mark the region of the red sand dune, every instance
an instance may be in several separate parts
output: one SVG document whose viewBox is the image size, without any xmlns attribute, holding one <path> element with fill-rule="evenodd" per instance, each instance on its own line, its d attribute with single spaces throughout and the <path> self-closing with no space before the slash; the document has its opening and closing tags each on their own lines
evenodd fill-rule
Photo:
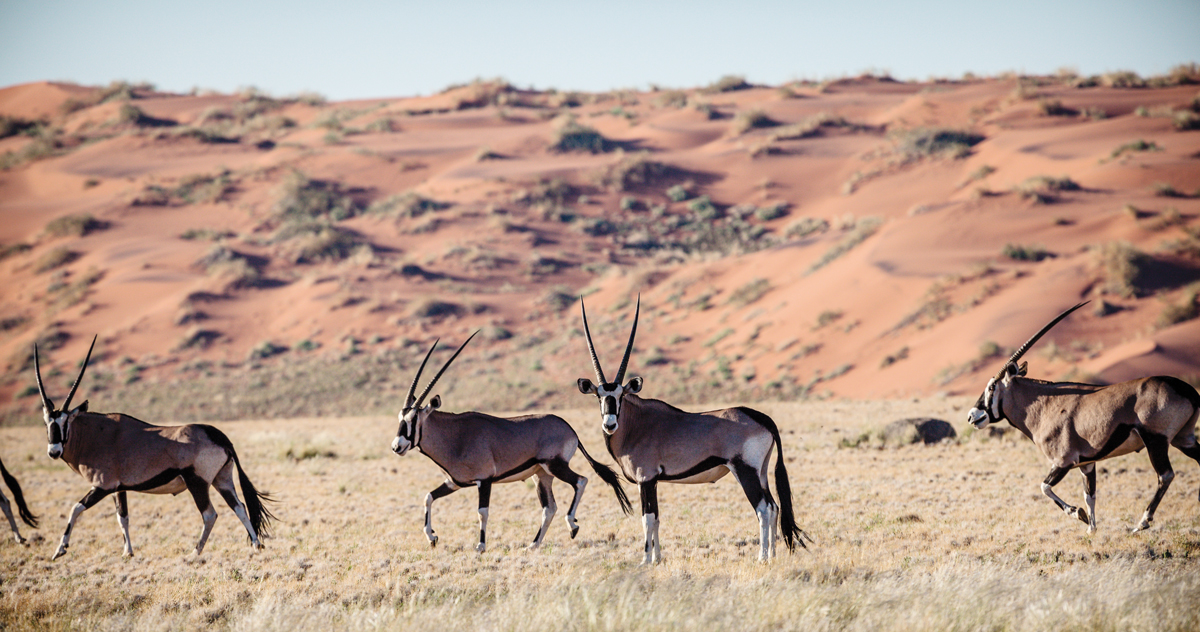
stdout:
<svg viewBox="0 0 1200 632">
<path fill-rule="evenodd" d="M 147 371 L 180 380 L 178 366 L 201 359 L 238 364 L 263 340 L 287 346 L 309 339 L 330 350 L 347 336 L 427 343 L 491 324 L 524 336 L 578 329 L 577 307 L 560 311 L 546 305 L 547 292 L 587 293 L 590 314 L 606 324 L 603 357 L 619 355 L 635 293 L 643 298 L 638 354 L 660 351 L 667 364 L 638 367 L 643 374 L 667 376 L 683 365 L 770 398 L 776 383 L 813 386 L 809 393 L 865 398 L 977 392 L 1003 358 L 978 359 L 985 341 L 1011 349 L 1060 311 L 1082 300 L 1107 303 L 1112 314 L 1085 308 L 1060 325 L 1030 357 L 1033 376 L 1116 381 L 1158 372 L 1200 378 L 1200 319 L 1162 325 L 1163 309 L 1194 297 L 1200 274 L 1200 133 L 1175 129 L 1170 114 L 1192 107 L 1195 85 L 1153 89 L 1079 88 L 1051 79 L 1020 89 L 1016 78 L 953 83 L 906 83 L 863 76 L 822 86 L 792 85 L 790 95 L 765 87 L 718 94 L 648 92 L 578 95 L 524 92 L 481 82 L 425 97 L 339 103 L 272 101 L 253 95 L 177 95 L 135 90 L 133 100 L 99 103 L 64 114 L 64 102 L 95 97 L 96 89 L 48 82 L 0 89 L 0 115 L 57 127 L 59 147 L 35 160 L 12 159 L 36 141 L 26 134 L 0 140 L 12 160 L 0 176 L 0 275 L 0 359 L 6 360 L 0 402 L 30 405 L 22 362 L 33 340 L 58 331 L 68 335 L 48 363 L 66 371 L 84 352 L 92 333 L 100 333 L 107 362 L 154 357 Z M 296 262 L 297 243 L 279 239 L 274 207 L 284 181 L 296 170 L 349 196 L 358 211 L 328 223 L 357 232 L 371 247 L 335 261 Z M 747 254 L 704 254 L 636 247 L 648 232 L 661 231 L 659 244 L 693 235 L 701 225 L 730 226 L 738 205 L 768 206 L 787 203 L 783 217 L 747 212 L 743 222 L 763 234 Z M 270 282 L 242 288 L 197 264 L 217 242 L 179 237 L 194 228 L 227 233 L 220 243 L 251 261 Z M 923 127 L 975 132 L 983 139 L 961 155 L 903 156 L 897 149 L 909 130 Z M 1108 288 L 1101 252 L 1119 242 L 1143 254 L 1140 287 L 1131 295 Z M 564 112 L 603 135 L 617 152 L 558 152 L 550 148 Z M 640 152 L 667 170 L 621 192 L 598 185 L 598 172 Z M 574 343 L 546 348 L 545 370 L 566 389 L 589 368 L 581 347 Z M 367 204 L 410 191 L 447 206 L 413 218 L 363 212 Z M 198 176 L 223 174 L 230 185 L 208 201 L 146 200 Z M 221 341 L 206 348 L 179 348 L 189 310 L 204 312 Z M 1036 176 L 1071 179 L 1079 188 L 1047 193 L 1054 200 L 1027 200 L 1014 189 Z M 83 236 L 47 234 L 51 220 L 84 214 L 103 225 Z M 477 307 L 445 319 L 422 318 L 414 311 L 427 298 Z M 529 204 L 529 192 L 557 178 L 573 186 L 558 204 Z M 813 266 L 849 236 L 875 221 L 878 229 L 826 265 Z M 819 115 L 835 121 L 804 137 L 782 138 L 790 125 Z M 1041 248 L 1051 255 L 1039 261 L 1015 260 L 1001 253 L 1009 244 Z M 726 217 L 700 221 L 688 204 L 707 195 Z M 758 110 L 777 125 L 734 132 L 734 122 Z M 787 234 L 803 217 L 828 222 L 830 229 L 801 237 Z M 63 247 L 74 254 L 61 266 L 38 271 L 52 251 Z M 691 180 L 691 200 L 671 202 L 667 189 Z M 1148 150 L 1113 151 L 1138 139 L 1154 145 Z M 221 297 L 204 304 L 188 297 L 198 291 Z M 605 217 L 613 230 L 580 228 Z M 404 264 L 421 266 L 427 276 L 402 273 Z M 634 210 L 620 210 L 625 196 L 639 199 Z M 1161 183 L 1183 196 L 1162 197 Z M 1055 101 L 1067 115 L 1045 113 Z"/>
</svg>

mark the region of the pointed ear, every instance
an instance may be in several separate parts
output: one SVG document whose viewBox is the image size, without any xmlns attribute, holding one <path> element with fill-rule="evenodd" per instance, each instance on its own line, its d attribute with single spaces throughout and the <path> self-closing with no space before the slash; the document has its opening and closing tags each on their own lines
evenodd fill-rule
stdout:
<svg viewBox="0 0 1200 632">
<path fill-rule="evenodd" d="M 633 378 L 628 381 L 625 387 L 626 390 L 632 393 L 638 393 L 641 391 L 643 384 L 643 378 L 639 376 Z"/>
<path fill-rule="evenodd" d="M 430 407 L 435 410 L 439 409 L 441 405 L 440 395 L 436 395 L 430 400 L 429 405 Z"/>
<path fill-rule="evenodd" d="M 584 378 L 577 379 L 577 387 L 580 392 L 584 394 L 595 394 L 595 386 L 588 379 Z"/>
<path fill-rule="evenodd" d="M 1027 375 L 1028 363 L 1026 360 L 1026 362 L 1022 362 L 1016 374 L 1023 377 Z"/>
<path fill-rule="evenodd" d="M 68 416 L 68 422 L 72 422 L 80 414 L 88 412 L 88 401 L 86 400 L 73 410 L 69 411 Z"/>
</svg>

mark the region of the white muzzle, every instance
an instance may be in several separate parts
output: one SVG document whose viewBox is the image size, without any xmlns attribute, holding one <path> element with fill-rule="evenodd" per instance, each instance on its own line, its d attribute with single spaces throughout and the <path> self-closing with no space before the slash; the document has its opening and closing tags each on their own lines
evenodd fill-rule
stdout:
<svg viewBox="0 0 1200 632">
<path fill-rule="evenodd" d="M 603 415 L 603 421 L 602 428 L 606 435 L 610 435 L 614 433 L 618 426 L 616 415 Z"/>
<path fill-rule="evenodd" d="M 63 448 L 61 443 L 56 443 L 52 444 L 49 444 L 47 450 L 48 456 L 52 459 L 57 459 L 61 456 L 63 452 Z"/>
</svg>

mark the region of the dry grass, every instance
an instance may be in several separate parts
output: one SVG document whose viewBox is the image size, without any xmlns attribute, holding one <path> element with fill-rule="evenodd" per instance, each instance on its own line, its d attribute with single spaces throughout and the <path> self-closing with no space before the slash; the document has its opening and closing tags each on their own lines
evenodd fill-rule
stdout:
<svg viewBox="0 0 1200 632">
<path fill-rule="evenodd" d="M 395 430 L 395 418 L 305 419 L 222 423 L 255 485 L 279 496 L 277 532 L 262 552 L 251 552 L 241 527 L 224 505 L 203 558 L 189 555 L 201 522 L 188 498 L 130 495 L 135 558 L 123 560 L 109 502 L 82 515 L 66 558 L 49 562 L 69 508 L 87 489 L 76 474 L 45 456 L 40 428 L 0 428 L 7 466 L 20 480 L 35 512 L 45 520 L 29 548 L 0 542 L 5 581 L 0 598 L 0 625 L 7 629 L 173 629 L 306 630 L 310 629 L 663 630 L 711 628 L 813 630 L 1129 629 L 1147 625 L 1163 630 L 1196 629 L 1200 577 L 1193 558 L 1200 546 L 1200 519 L 1194 498 L 1200 470 L 1175 452 L 1177 476 L 1151 531 L 1131 536 L 1126 529 L 1137 519 L 1154 485 L 1145 456 L 1131 455 L 1105 463 L 1100 477 L 1099 532 L 1089 537 L 1079 522 L 1061 515 L 1037 490 L 1046 465 L 1029 441 L 973 435 L 958 443 L 890 449 L 838 448 L 842 438 L 875 431 L 893 419 L 927 414 L 959 424 L 967 400 L 926 399 L 917 401 L 757 404 L 781 426 L 800 524 L 817 543 L 765 566 L 756 563 L 756 530 L 752 512 L 730 476 L 714 485 L 660 485 L 664 564 L 639 569 L 641 521 L 621 515 L 609 492 L 593 481 L 580 507 L 580 537 L 571 541 L 561 520 L 570 497 L 566 485 L 556 484 L 560 510 L 542 551 L 523 549 L 537 528 L 537 496 L 527 482 L 494 487 L 487 554 L 471 551 L 477 531 L 475 493 L 468 489 L 438 501 L 433 516 L 442 544 L 430 550 L 421 531 L 423 496 L 442 481 L 435 465 L 418 454 L 397 458 L 387 448 Z M 606 461 L 594 410 L 564 412 L 594 454 Z M 1058 490 L 1076 503 L 1082 493 L 1073 475 Z"/>
</svg>

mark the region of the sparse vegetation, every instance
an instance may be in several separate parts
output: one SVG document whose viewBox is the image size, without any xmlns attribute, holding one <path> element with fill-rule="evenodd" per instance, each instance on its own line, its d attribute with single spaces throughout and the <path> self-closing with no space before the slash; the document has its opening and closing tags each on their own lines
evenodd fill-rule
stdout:
<svg viewBox="0 0 1200 632">
<path fill-rule="evenodd" d="M 789 224 L 785 231 L 785 236 L 790 239 L 802 239 L 811 235 L 825 232 L 829 230 L 829 222 L 821 218 L 803 217 Z"/>
<path fill-rule="evenodd" d="M 1198 298 L 1200 294 L 1200 284 L 1194 283 L 1185 288 L 1177 302 L 1170 302 L 1165 304 L 1157 319 L 1156 324 L 1160 329 L 1195 319 L 1200 315 L 1200 302 Z"/>
<path fill-rule="evenodd" d="M 779 126 L 778 122 L 771 118 L 760 108 L 739 112 L 733 119 L 730 130 L 732 135 L 739 135 L 744 134 L 753 129 Z"/>
<path fill-rule="evenodd" d="M 632 155 L 621 155 L 617 162 L 596 172 L 593 176 L 593 181 L 599 186 L 617 192 L 623 192 L 638 187 L 649 185 L 669 172 L 669 167 L 662 163 L 650 160 L 648 152 L 643 151 Z"/>
<path fill-rule="evenodd" d="M 82 237 L 94 232 L 103 230 L 109 227 L 108 223 L 97 219 L 89 213 L 61 216 L 47 223 L 43 230 L 45 235 L 52 238 L 73 237 Z"/>
<path fill-rule="evenodd" d="M 415 318 L 424 319 L 437 319 L 461 315 L 464 311 L 462 306 L 453 302 L 430 298 L 426 298 L 418 301 L 413 305 L 412 314 Z"/>
<path fill-rule="evenodd" d="M 40 274 L 60 267 L 66 265 L 79 257 L 79 253 L 75 252 L 64 246 L 59 246 L 48 251 L 38 258 L 34 265 L 35 272 Z"/>
<path fill-rule="evenodd" d="M 851 250 L 874 234 L 882 224 L 882 219 L 873 217 L 868 217 L 855 221 L 842 238 L 806 270 L 806 275 L 817 271 Z"/>
<path fill-rule="evenodd" d="M 449 208 L 450 204 L 436 201 L 412 191 L 392 195 L 372 203 L 367 209 L 367 214 L 379 214 L 393 216 L 397 218 L 416 218 L 430 212 L 435 212 Z"/>
<path fill-rule="evenodd" d="M 715 93 L 722 93 L 748 89 L 752 87 L 745 79 L 745 77 L 740 75 L 725 75 L 708 86 L 701 90 L 701 92 L 710 94 Z"/>
<path fill-rule="evenodd" d="M 940 128 L 921 127 L 891 132 L 889 135 L 902 162 L 908 162 L 925 158 L 949 158 L 954 159 L 966 157 L 974 146 L 987 138 L 980 134 L 968 131 Z"/>
<path fill-rule="evenodd" d="M 1141 295 L 1144 291 L 1146 268 L 1150 258 L 1126 242 L 1105 242 L 1095 252 L 1100 267 L 1101 279 L 1101 290 L 1106 293 L 1129 298 Z"/>
<path fill-rule="evenodd" d="M 1002 255 L 1010 259 L 1017 261 L 1022 261 L 1039 262 L 1045 259 L 1054 257 L 1054 254 L 1039 245 L 1025 245 L 1009 243 L 1005 245 L 1002 251 Z"/>
<path fill-rule="evenodd" d="M 303 222 L 319 219 L 338 221 L 354 216 L 359 211 L 359 206 L 352 196 L 337 182 L 310 179 L 300 172 L 292 170 L 280 184 L 272 210 L 275 217 L 284 222 Z"/>
<path fill-rule="evenodd" d="M 1027 179 L 1016 186 L 1015 190 L 1022 199 L 1029 200 L 1039 204 L 1048 204 L 1058 201 L 1060 193 L 1064 191 L 1076 191 L 1081 190 L 1080 185 L 1072 180 L 1067 176 L 1056 178 L 1048 176 L 1036 176 Z"/>
<path fill-rule="evenodd" d="M 771 289 L 771 285 L 768 279 L 764 278 L 758 278 L 736 289 L 730 293 L 727 302 L 738 307 L 743 307 L 753 303 L 762 298 Z"/>
<path fill-rule="evenodd" d="M 550 148 L 553 151 L 562 152 L 585 151 L 591 153 L 601 153 L 607 151 L 612 147 L 612 143 L 593 128 L 578 123 L 572 115 L 559 121 L 553 131 Z"/>
<path fill-rule="evenodd" d="M 1114 149 L 1110 155 L 1110 159 L 1116 159 L 1126 153 L 1156 151 L 1162 151 L 1162 148 L 1152 141 L 1148 142 L 1142 139 L 1123 144 Z"/>
</svg>

